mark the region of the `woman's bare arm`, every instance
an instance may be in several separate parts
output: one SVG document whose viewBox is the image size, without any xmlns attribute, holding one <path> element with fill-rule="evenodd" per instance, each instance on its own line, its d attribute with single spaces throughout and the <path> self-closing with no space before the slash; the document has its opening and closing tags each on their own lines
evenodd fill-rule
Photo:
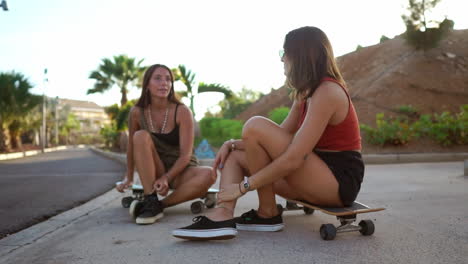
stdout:
<svg viewBox="0 0 468 264">
<path fill-rule="evenodd" d="M 292 105 L 287 117 L 285 119 L 281 124 L 280 126 L 290 133 L 295 133 L 297 129 L 297 125 L 299 121 L 301 113 L 300 109 L 301 103 L 301 101 L 294 100 L 293 105 Z"/>
</svg>

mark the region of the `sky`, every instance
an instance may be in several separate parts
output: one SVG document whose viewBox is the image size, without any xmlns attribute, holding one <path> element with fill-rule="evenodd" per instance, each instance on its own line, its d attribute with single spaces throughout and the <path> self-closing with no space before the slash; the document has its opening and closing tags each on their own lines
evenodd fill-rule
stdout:
<svg viewBox="0 0 468 264">
<path fill-rule="evenodd" d="M 142 0 L 7 0 L 9 11 L 0 11 L 0 72 L 16 71 L 24 74 L 33 85 L 32 93 L 62 98 L 91 101 L 103 106 L 119 103 L 121 97 L 119 89 L 115 87 L 102 94 L 86 95 L 87 90 L 93 87 L 93 80 L 88 78 L 91 71 L 97 69 L 102 59 L 122 54 L 144 60 L 143 65 L 161 63 L 173 68 L 182 63 L 196 74 L 196 82 L 220 83 L 237 92 L 245 88 L 265 93 L 278 88 L 284 83 L 283 66 L 277 53 L 282 47 L 285 34 L 294 29 L 304 26 L 315 26 L 321 28 L 329 37 L 336 57 L 352 52 L 359 46 L 377 45 L 382 35 L 392 38 L 406 30 L 400 16 L 405 12 L 406 0 L 308 0 L 304 1 L 246 0 L 229 1 L 219 0 L 182 0 L 178 1 Z M 441 21 L 445 16 L 455 21 L 455 29 L 468 29 L 468 0 L 443 0 L 429 17 Z M 201 119 L 207 110 L 216 111 L 218 102 L 223 99 L 223 95 L 210 93 L 196 96 L 195 101 L 196 119 Z M 141 92 L 139 88 L 130 88 L 129 99 L 138 98 Z M 182 90 L 183 84 L 175 83 L 176 90 Z M 47 67 L 47 77 L 43 74 Z"/>
</svg>

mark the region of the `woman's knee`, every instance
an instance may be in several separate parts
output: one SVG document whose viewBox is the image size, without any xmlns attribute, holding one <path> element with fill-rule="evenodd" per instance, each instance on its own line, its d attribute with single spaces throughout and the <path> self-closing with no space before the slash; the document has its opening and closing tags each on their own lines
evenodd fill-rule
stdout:
<svg viewBox="0 0 468 264">
<path fill-rule="evenodd" d="M 254 116 L 247 120 L 243 127 L 242 133 L 242 137 L 254 136 L 254 135 L 258 134 L 259 131 L 261 131 L 265 124 L 269 122 L 267 118 L 260 116 Z"/>
<path fill-rule="evenodd" d="M 152 141 L 151 136 L 148 131 L 143 130 L 139 130 L 135 132 L 132 139 L 133 141 L 134 146 L 137 147 L 151 146 L 152 145 Z"/>
<path fill-rule="evenodd" d="M 200 173 L 201 178 L 200 182 L 202 182 L 204 186 L 205 185 L 209 186 L 213 185 L 216 181 L 216 175 L 211 167 L 203 167 Z"/>
</svg>

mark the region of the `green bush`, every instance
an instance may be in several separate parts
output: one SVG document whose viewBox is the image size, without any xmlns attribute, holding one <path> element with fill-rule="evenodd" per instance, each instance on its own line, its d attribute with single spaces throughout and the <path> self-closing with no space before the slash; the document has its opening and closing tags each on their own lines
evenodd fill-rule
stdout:
<svg viewBox="0 0 468 264">
<path fill-rule="evenodd" d="M 268 116 L 269 118 L 270 119 L 278 124 L 281 124 L 287 116 L 289 113 L 290 109 L 287 107 L 278 107 L 280 108 L 276 108 L 269 112 Z"/>
<path fill-rule="evenodd" d="M 225 119 L 213 117 L 206 117 L 199 121 L 202 138 L 206 138 L 212 146 L 217 147 L 221 146 L 225 141 L 234 138 L 241 138 L 243 122 L 238 120 Z"/>
<path fill-rule="evenodd" d="M 421 134 L 429 137 L 444 146 L 457 145 L 461 145 L 468 144 L 468 138 L 467 134 L 468 126 L 468 105 L 464 105 L 459 109 L 462 110 L 458 113 L 453 115 L 449 112 L 444 112 L 440 114 L 435 114 L 433 118 L 430 118 L 430 116 L 425 116 L 416 122 Z"/>
<path fill-rule="evenodd" d="M 417 137 L 417 133 L 415 133 L 414 128 L 411 126 L 406 118 L 393 118 L 385 119 L 383 113 L 378 113 L 376 116 L 376 128 L 371 127 L 364 124 L 359 125 L 366 135 L 366 139 L 372 144 L 384 146 L 383 145 L 387 144 L 396 145 L 404 145 L 414 138 Z"/>
<path fill-rule="evenodd" d="M 100 135 L 103 137 L 105 145 L 109 148 L 113 148 L 117 146 L 118 145 L 119 137 L 119 132 L 114 126 L 106 125 L 100 130 Z"/>
<path fill-rule="evenodd" d="M 406 116 L 402 117 L 392 118 L 385 119 L 383 113 L 376 114 L 376 129 L 361 123 L 360 127 L 366 135 L 366 139 L 369 143 L 382 146 L 386 144 L 397 145 L 404 145 L 414 138 L 427 137 L 444 146 L 457 145 L 464 145 L 468 144 L 468 138 L 467 134 L 468 126 L 468 105 L 463 105 L 460 112 L 456 114 L 452 114 L 449 112 L 444 112 L 440 114 L 428 115 L 422 115 L 415 121 L 411 123 Z M 405 110 L 400 112 L 407 114 L 411 112 L 408 107 L 399 108 Z"/>
</svg>

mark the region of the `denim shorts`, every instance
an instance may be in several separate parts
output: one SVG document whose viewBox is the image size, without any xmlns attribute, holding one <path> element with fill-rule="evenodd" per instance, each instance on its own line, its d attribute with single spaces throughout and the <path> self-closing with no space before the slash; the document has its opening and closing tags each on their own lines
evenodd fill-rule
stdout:
<svg viewBox="0 0 468 264">
<path fill-rule="evenodd" d="M 325 162 L 335 177 L 339 185 L 339 195 L 344 206 L 350 206 L 355 200 L 360 190 L 364 175 L 364 165 L 361 153 L 354 151 L 327 152 L 314 150 L 314 153 Z"/>
</svg>

